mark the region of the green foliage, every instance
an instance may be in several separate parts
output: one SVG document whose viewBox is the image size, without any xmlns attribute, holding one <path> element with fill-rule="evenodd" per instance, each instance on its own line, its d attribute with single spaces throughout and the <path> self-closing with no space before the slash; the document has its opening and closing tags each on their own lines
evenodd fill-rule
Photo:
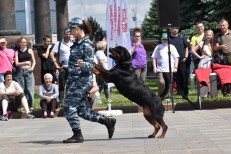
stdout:
<svg viewBox="0 0 231 154">
<path fill-rule="evenodd" d="M 34 108 L 39 109 L 41 109 L 40 104 L 40 100 L 39 95 L 36 91 L 35 93 L 34 102 Z"/>
<path fill-rule="evenodd" d="M 112 88 L 111 89 L 110 94 L 112 102 L 112 106 L 130 106 L 137 105 L 133 102 L 132 102 L 120 94 L 116 88 L 114 87 Z M 226 101 L 230 100 L 231 97 L 223 97 L 222 93 L 219 90 L 217 97 L 211 98 L 205 98 L 203 99 L 203 103 L 205 102 L 222 101 Z M 152 91 L 156 93 L 157 91 L 158 84 L 156 79 L 148 79 L 145 81 L 145 85 L 147 85 Z M 197 102 L 197 91 L 195 90 L 189 90 L 189 99 L 195 103 Z M 174 102 L 175 104 L 180 103 L 187 103 L 187 101 L 183 99 L 182 98 L 181 96 L 174 93 Z M 105 97 L 103 92 L 102 91 L 101 96 L 102 104 L 96 104 L 96 107 L 103 107 L 107 106 L 107 100 Z M 35 96 L 35 108 L 37 109 L 41 109 L 40 105 L 39 104 L 40 99 L 39 98 L 38 93 L 36 93 Z M 164 104 L 167 102 L 165 101 L 161 102 Z M 63 108 L 63 104 L 61 104 L 60 107 Z"/>
<path fill-rule="evenodd" d="M 198 21 L 202 21 L 205 25 L 205 29 L 211 29 L 216 33 L 218 30 L 219 21 L 223 18 L 224 18 L 231 22 L 231 1 L 229 0 L 179 0 L 180 18 L 180 27 L 183 31 L 181 32 L 186 36 L 193 36 L 195 33 L 195 23 Z M 159 29 L 158 24 L 158 19 L 157 0 L 152 0 L 151 4 L 150 5 L 150 10 L 148 11 L 142 24 L 143 36 L 145 38 L 154 38 L 159 39 L 162 30 Z"/>
<path fill-rule="evenodd" d="M 150 9 L 146 15 L 141 27 L 143 32 L 143 38 L 154 38 L 159 39 L 160 37 L 161 31 L 158 26 L 158 20 L 157 16 L 158 18 L 157 7 L 157 0 L 152 0 Z"/>
<path fill-rule="evenodd" d="M 185 29 L 183 31 L 183 33 L 188 36 L 191 36 L 195 34 L 195 23 L 198 21 L 203 21 L 205 25 L 205 29 L 211 29 L 216 33 L 218 30 L 219 21 L 223 18 L 227 19 L 227 20 L 231 21 L 231 9 L 230 11 L 231 4 L 230 0 L 218 0 L 220 1 L 214 0 L 179 0 L 180 4 L 180 17 L 181 29 Z"/>
</svg>

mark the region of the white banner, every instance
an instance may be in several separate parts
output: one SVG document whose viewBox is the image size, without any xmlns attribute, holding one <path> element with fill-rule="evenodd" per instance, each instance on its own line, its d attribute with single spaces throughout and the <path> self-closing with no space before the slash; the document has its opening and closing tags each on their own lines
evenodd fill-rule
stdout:
<svg viewBox="0 0 231 154">
<path fill-rule="evenodd" d="M 111 47 L 122 46 L 128 49 L 129 53 L 130 51 L 131 44 L 130 39 L 130 30 L 128 22 L 128 9 L 127 0 L 108 0 L 108 2 L 106 14 L 106 21 L 107 27 L 106 31 L 107 45 L 108 68 L 109 69 L 116 65 L 115 64 L 114 60 L 112 60 L 109 56 L 109 48 Z M 110 88 L 112 85 L 113 84 L 109 84 Z"/>
<path fill-rule="evenodd" d="M 127 0 L 120 0 L 120 6 L 118 6 L 118 15 L 117 20 L 118 18 L 117 27 L 116 44 L 117 45 L 125 47 L 130 52 L 131 45 L 130 34 L 130 29 L 128 21 L 129 21 L 128 16 L 128 7 Z"/>
<path fill-rule="evenodd" d="M 130 30 L 128 22 L 128 9 L 127 0 L 109 0 L 108 2 L 106 15 L 106 19 L 107 29 L 106 28 L 107 34 L 107 55 L 109 55 L 109 48 L 111 47 L 122 46 L 128 49 L 129 52 L 130 50 L 131 43 L 130 40 Z M 108 69 L 112 68 L 115 64 L 111 58 L 109 56 L 108 58 Z"/>
</svg>

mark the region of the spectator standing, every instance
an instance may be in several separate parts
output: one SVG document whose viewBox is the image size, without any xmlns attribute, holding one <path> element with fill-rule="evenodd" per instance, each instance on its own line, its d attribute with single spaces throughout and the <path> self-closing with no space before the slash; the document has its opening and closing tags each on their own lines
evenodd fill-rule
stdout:
<svg viewBox="0 0 231 154">
<path fill-rule="evenodd" d="M 30 101 L 29 104 L 30 109 L 33 110 L 34 108 L 34 97 L 35 81 L 33 71 L 36 63 L 33 50 L 29 48 L 28 49 L 27 42 L 28 44 L 26 37 L 24 37 L 24 36 L 20 38 L 20 50 L 16 51 L 15 56 L 15 64 L 17 68 L 17 78 L 18 82 L 23 89 L 25 94 L 26 93 L 27 93 Z"/>
<path fill-rule="evenodd" d="M 96 65 L 97 64 L 101 67 L 107 70 L 107 66 L 108 62 L 107 57 L 105 54 L 105 53 L 107 46 L 106 41 L 99 41 L 96 46 L 97 48 L 97 50 L 95 54 L 95 55 L 96 60 L 95 58 Z M 100 94 L 103 88 L 104 90 L 105 96 L 109 103 L 111 102 L 110 98 L 110 94 L 108 86 L 108 83 L 101 80 L 102 79 L 97 78 L 97 83 L 99 87 L 99 92 Z M 99 100 L 101 100 L 100 97 Z"/>
<path fill-rule="evenodd" d="M 40 84 L 39 91 L 39 96 L 41 100 L 40 101 L 40 105 L 44 113 L 43 116 L 43 118 L 47 118 L 47 113 L 49 109 L 50 112 L 50 118 L 54 118 L 54 114 L 55 110 L 57 107 L 57 99 L 59 94 L 58 90 L 58 86 L 57 85 L 52 83 L 53 78 L 52 74 L 48 73 L 47 72 L 44 76 L 44 79 L 45 83 L 41 85 Z"/>
<path fill-rule="evenodd" d="M 147 64 L 146 57 L 147 59 L 146 51 L 142 43 L 141 36 L 141 29 L 139 28 L 135 28 L 133 32 L 133 37 L 131 45 L 132 62 L 132 66 L 135 71 L 135 73 L 140 80 L 144 82 L 146 78 L 147 70 Z"/>
<path fill-rule="evenodd" d="M 10 48 L 13 49 L 15 51 L 21 50 L 20 49 L 20 39 L 16 40 L 18 41 Z"/>
<path fill-rule="evenodd" d="M 170 31 L 170 38 L 169 36 L 170 44 L 171 44 L 175 46 L 179 55 L 179 59 L 178 68 L 176 74 L 177 91 L 180 95 L 181 93 L 182 98 L 187 99 L 188 99 L 188 82 L 190 67 L 189 69 L 190 65 L 187 63 L 188 58 L 190 58 L 188 49 L 189 45 L 188 41 L 179 33 L 179 28 L 171 28 Z"/>
<path fill-rule="evenodd" d="M 200 21 L 199 20 L 196 24 L 196 28 L 197 34 L 192 37 L 190 42 L 191 48 L 191 50 L 195 51 L 195 47 L 198 43 L 202 41 L 204 37 L 204 24 Z M 198 63 L 194 61 L 195 67 L 196 69 L 198 64 Z M 195 58 L 194 59 L 195 61 Z"/>
<path fill-rule="evenodd" d="M 41 79 L 41 83 L 43 84 L 45 83 L 44 79 L 44 75 L 47 73 L 50 73 L 52 75 L 53 79 L 52 83 L 53 82 L 54 84 L 55 76 L 55 68 L 54 64 L 51 59 L 50 54 L 52 47 L 51 43 L 51 39 L 49 35 L 45 35 L 43 38 L 43 45 L 38 47 L 37 50 L 39 58 L 40 56 L 41 64 L 41 73 L 40 71 Z"/>
<path fill-rule="evenodd" d="M 91 32 L 91 26 L 88 21 L 77 18 L 73 18 L 69 24 L 69 27 L 73 36 L 78 40 L 72 48 L 68 66 L 69 72 L 67 86 L 67 92 L 64 103 L 64 114 L 71 127 L 73 132 L 73 136 L 63 141 L 63 143 L 80 143 L 84 141 L 81 130 L 79 116 L 87 120 L 100 123 L 106 126 L 108 130 L 108 133 L 110 140 L 113 135 L 115 127 L 116 119 L 110 118 L 105 117 L 94 111 L 86 105 L 87 103 L 87 97 L 88 93 L 92 87 L 93 81 L 94 54 L 94 47 L 88 36 Z"/>
<path fill-rule="evenodd" d="M 14 66 L 12 66 L 14 62 L 15 53 L 12 49 L 8 49 L 7 46 L 6 48 L 7 42 L 5 38 L 0 38 L 0 83 L 3 82 L 4 82 L 4 73 L 7 71 L 12 71 L 13 67 Z"/>
<path fill-rule="evenodd" d="M 22 105 L 26 113 L 26 117 L 30 119 L 34 119 L 36 117 L 34 116 L 33 116 L 29 109 L 27 100 L 24 94 L 23 90 L 18 83 L 12 80 L 12 73 L 11 71 L 7 71 L 6 73 L 5 71 L 4 77 L 5 81 L 0 83 L 0 98 L 1 106 L 3 113 L 1 120 L 6 121 L 8 121 L 8 117 L 6 113 L 7 111 L 7 109 L 12 110 L 16 110 Z"/>
<path fill-rule="evenodd" d="M 50 54 L 52 60 L 55 66 L 57 75 L 58 75 L 59 91 L 59 102 L 63 103 L 64 99 L 65 88 L 68 75 L 68 65 L 70 54 L 70 48 L 73 44 L 72 40 L 71 42 L 71 36 L 69 28 L 68 30 L 67 28 L 64 32 L 65 35 L 63 39 L 62 40 L 57 42 L 54 46 Z M 56 58 L 55 56 L 56 53 Z"/>
<path fill-rule="evenodd" d="M 211 67 L 212 56 L 213 52 L 213 48 L 214 34 L 212 30 L 208 30 L 205 32 L 205 36 L 203 40 L 197 44 L 194 48 L 195 49 L 191 51 L 196 58 L 200 59 L 198 66 L 198 68 L 207 68 Z M 195 51 L 199 50 L 201 51 L 201 55 L 200 55 Z"/>
<path fill-rule="evenodd" d="M 161 37 L 161 41 L 162 43 L 156 46 L 153 53 L 151 57 L 153 58 L 152 62 L 153 66 L 153 71 L 156 75 L 157 74 L 159 84 L 158 85 L 158 92 L 161 98 L 164 99 L 169 92 L 171 79 L 170 80 L 169 67 L 169 58 L 168 51 L 169 53 L 168 44 L 168 35 L 167 33 L 163 33 Z M 178 59 L 179 55 L 174 45 L 170 44 L 171 68 L 172 72 L 177 72 L 178 64 Z M 173 76 L 173 73 L 170 75 Z"/>
<path fill-rule="evenodd" d="M 224 57 L 222 64 L 224 64 L 231 65 L 231 32 L 229 28 L 229 25 L 228 20 L 224 19 L 222 19 L 219 23 L 220 32 L 219 32 L 215 35 L 214 44 L 214 51 L 216 52 L 221 51 L 221 52 Z"/>
<path fill-rule="evenodd" d="M 210 68 L 211 66 L 212 61 L 213 47 L 214 38 L 214 34 L 212 30 L 208 30 L 205 32 L 205 36 L 204 38 L 199 44 L 195 46 L 194 50 L 191 51 L 194 55 L 196 58 L 200 59 L 198 66 L 198 68 Z M 205 97 L 210 96 L 210 83 L 208 86 L 208 93 L 207 93 L 201 96 Z M 200 55 L 195 51 L 199 50 L 201 51 L 201 55 Z M 202 91 L 201 93 L 203 93 Z"/>
</svg>

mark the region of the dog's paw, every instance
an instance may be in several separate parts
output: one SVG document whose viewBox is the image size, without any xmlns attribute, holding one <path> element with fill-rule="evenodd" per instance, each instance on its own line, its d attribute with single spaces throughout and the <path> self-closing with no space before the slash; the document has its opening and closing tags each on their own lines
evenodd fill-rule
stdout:
<svg viewBox="0 0 231 154">
<path fill-rule="evenodd" d="M 99 70 L 100 68 L 100 66 L 96 64 L 94 65 L 94 69 L 95 69 Z"/>
<path fill-rule="evenodd" d="M 96 76 L 101 73 L 99 71 L 99 70 L 95 68 L 94 67 L 93 72 Z"/>
<path fill-rule="evenodd" d="M 147 137 L 149 138 L 155 138 L 155 135 L 152 134 Z"/>
<path fill-rule="evenodd" d="M 158 138 L 165 138 L 163 137 L 165 136 L 162 135 L 158 136 Z"/>
</svg>

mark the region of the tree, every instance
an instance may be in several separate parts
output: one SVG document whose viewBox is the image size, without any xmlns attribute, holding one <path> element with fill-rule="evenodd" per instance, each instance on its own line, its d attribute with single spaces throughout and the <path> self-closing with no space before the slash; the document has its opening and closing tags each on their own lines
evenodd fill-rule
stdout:
<svg viewBox="0 0 231 154">
<path fill-rule="evenodd" d="M 150 9 L 146 15 L 145 14 L 145 18 L 141 26 L 143 33 L 143 38 L 154 38 L 159 39 L 161 31 L 160 30 L 158 26 L 158 20 L 157 16 L 158 18 L 157 9 L 157 0 L 152 0 Z"/>
<path fill-rule="evenodd" d="M 179 0 L 180 18 L 180 29 L 183 29 L 182 32 L 185 36 L 191 36 L 195 34 L 195 24 L 197 21 L 201 21 L 205 24 L 205 29 L 211 29 L 216 33 L 218 30 L 219 21 L 223 18 L 224 18 L 231 22 L 231 5 L 230 0 Z M 161 32 L 159 28 L 158 27 L 158 19 L 157 0 L 152 0 L 150 9 L 146 15 L 144 20 L 142 24 L 142 27 L 144 38 L 157 38 L 159 39 L 160 32 Z"/>
<path fill-rule="evenodd" d="M 231 18 L 230 13 L 231 15 L 231 11 L 230 9 L 231 5 L 230 1 L 224 0 L 218 0 L 220 1 L 214 0 L 180 0 L 180 18 L 181 28 L 184 29 L 183 32 L 185 35 L 192 36 L 195 32 L 195 23 L 198 21 L 202 21 L 205 25 L 205 29 L 211 29 L 216 33 L 218 30 L 219 21 L 223 18 L 227 19 L 230 21 Z"/>
</svg>

